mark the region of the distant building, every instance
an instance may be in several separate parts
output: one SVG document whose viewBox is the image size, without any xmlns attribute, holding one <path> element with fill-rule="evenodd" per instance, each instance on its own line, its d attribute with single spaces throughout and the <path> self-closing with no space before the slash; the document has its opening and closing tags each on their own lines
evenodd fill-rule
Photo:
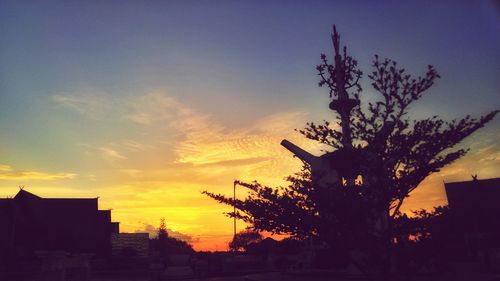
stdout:
<svg viewBox="0 0 500 281">
<path fill-rule="evenodd" d="M 150 242 L 149 237 L 149 233 L 116 233 L 111 235 L 112 249 L 112 256 L 127 256 L 144 258 L 148 257 L 149 253 L 149 244 Z"/>
<path fill-rule="evenodd" d="M 493 248 L 500 248 L 500 178 L 496 178 L 480 180 L 474 178 L 472 181 L 445 183 L 445 189 L 451 214 L 453 219 L 453 225 L 454 231 L 462 237 L 464 244 L 469 252 L 478 252 Z"/>
<path fill-rule="evenodd" d="M 111 234 L 119 232 L 119 223 L 111 221 L 111 210 L 98 210 L 98 198 L 84 198 L 80 199 L 70 198 L 43 198 L 21 189 L 14 198 L 0 199 L 0 252 L 9 253 L 16 256 L 31 256 L 35 251 L 46 250 L 61 250 L 71 253 L 93 253 L 100 256 L 108 256 L 111 252 Z"/>
</svg>

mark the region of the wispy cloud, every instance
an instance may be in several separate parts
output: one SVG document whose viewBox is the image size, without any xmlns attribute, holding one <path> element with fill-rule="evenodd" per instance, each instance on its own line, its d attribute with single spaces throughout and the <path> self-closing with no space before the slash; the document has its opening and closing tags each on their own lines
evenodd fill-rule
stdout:
<svg viewBox="0 0 500 281">
<path fill-rule="evenodd" d="M 46 181 L 62 179 L 73 179 L 78 175 L 75 173 L 49 173 L 37 171 L 16 170 L 9 165 L 0 165 L 0 180 L 46 180 Z"/>
<path fill-rule="evenodd" d="M 142 143 L 132 140 L 123 140 L 120 144 L 121 146 L 130 151 L 135 152 L 143 151 L 147 149 L 151 149 L 152 147 L 152 145 L 144 143 Z"/>
<path fill-rule="evenodd" d="M 136 113 L 127 116 L 129 120 L 130 120 L 138 124 L 148 125 L 152 123 L 153 121 L 151 117 L 147 114 L 143 113 Z"/>
<path fill-rule="evenodd" d="M 284 112 L 265 117 L 256 121 L 247 128 L 233 130 L 229 130 L 204 118 L 191 118 L 185 122 L 190 123 L 189 129 L 184 131 L 185 137 L 176 149 L 179 155 L 178 162 L 185 163 L 191 163 L 195 165 L 248 159 L 263 159 L 274 158 L 281 153 L 274 148 L 279 147 L 279 142 L 286 136 L 293 134 L 293 127 L 304 123 L 306 115 L 299 112 Z"/>
<path fill-rule="evenodd" d="M 180 102 L 163 91 L 158 91 L 140 95 L 111 94 L 93 89 L 70 93 L 62 93 L 52 96 L 52 100 L 58 105 L 83 115 L 94 120 L 114 119 L 124 119 L 136 124 L 143 125 L 151 125 L 160 122 L 169 124 L 180 117 L 192 114 L 191 109 Z"/>
<path fill-rule="evenodd" d="M 279 181 L 286 175 L 287 171 L 292 165 L 296 170 L 297 162 L 284 160 L 292 155 L 278 144 L 285 137 L 290 137 L 306 148 L 314 147 L 292 130 L 301 126 L 307 121 L 307 114 L 297 110 L 286 112 L 281 112 L 259 118 L 244 128 L 230 129 L 214 121 L 210 115 L 199 112 L 164 92 L 159 91 L 142 95 L 113 97 L 105 94 L 98 95 L 82 93 L 69 96 L 53 96 L 54 100 L 59 104 L 92 118 L 105 117 L 99 114 L 104 111 L 102 103 L 114 106 L 106 109 L 108 115 L 127 119 L 131 124 L 145 125 L 156 139 L 149 139 L 140 142 L 132 139 L 122 140 L 116 140 L 111 143 L 95 145 L 106 160 L 112 161 L 132 159 L 131 153 L 141 151 L 147 148 L 151 148 L 154 141 L 166 141 L 158 139 L 158 131 L 168 131 L 168 137 L 169 148 L 175 157 L 170 160 L 177 164 L 206 165 L 225 167 L 224 173 L 233 177 L 244 175 L 249 177 L 258 176 L 265 172 L 267 177 L 272 177 L 279 173 Z M 237 170 L 236 166 L 246 166 L 245 171 Z"/>
<path fill-rule="evenodd" d="M 233 177 L 246 180 L 252 180 L 256 179 L 267 184 L 282 184 L 284 177 L 300 169 L 301 162 L 293 158 L 293 154 L 279 145 L 283 138 L 288 138 L 298 145 L 314 153 L 318 153 L 322 147 L 304 138 L 294 131 L 294 128 L 301 127 L 306 122 L 308 115 L 300 111 L 291 111 L 289 112 L 281 112 L 258 119 L 244 128 L 234 129 L 227 129 L 219 124 L 215 124 L 208 118 L 192 118 L 188 120 L 191 129 L 185 131 L 185 136 L 175 149 L 177 156 L 176 163 L 189 163 L 200 169 L 206 167 L 210 169 L 209 173 L 222 173 L 229 178 Z"/>
<path fill-rule="evenodd" d="M 127 102 L 131 113 L 126 116 L 131 121 L 140 124 L 149 125 L 159 121 L 171 121 L 183 116 L 193 114 L 191 109 L 180 102 L 175 98 L 170 96 L 164 92 L 154 92 L 129 98 Z"/>
<path fill-rule="evenodd" d="M 113 149 L 109 147 L 102 147 L 99 149 L 102 153 L 102 155 L 105 159 L 110 160 L 126 160 L 127 158 L 127 157 L 123 155 L 114 149 Z"/>
<path fill-rule="evenodd" d="M 114 107 L 112 102 L 110 104 L 111 95 L 101 92 L 93 90 L 88 90 L 83 93 L 79 94 L 61 94 L 53 95 L 52 98 L 55 103 L 59 105 L 67 108 L 86 116 L 86 117 L 97 120 L 103 119 L 107 117 L 118 109 L 121 110 L 121 107 Z"/>
</svg>

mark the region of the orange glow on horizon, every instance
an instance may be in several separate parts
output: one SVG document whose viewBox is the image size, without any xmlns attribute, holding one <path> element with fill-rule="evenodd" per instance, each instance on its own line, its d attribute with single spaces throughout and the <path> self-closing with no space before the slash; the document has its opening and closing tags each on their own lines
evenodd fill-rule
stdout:
<svg viewBox="0 0 500 281">
<path fill-rule="evenodd" d="M 42 197 L 100 197 L 99 209 L 113 209 L 112 214 L 113 221 L 118 221 L 122 232 L 155 232 L 161 217 L 166 218 L 167 228 L 193 245 L 196 250 L 213 251 L 225 250 L 233 235 L 233 220 L 222 214 L 231 210 L 200 193 L 204 190 L 232 196 L 233 180 L 251 181 L 256 180 L 270 186 L 284 185 L 284 177 L 300 170 L 301 162 L 280 145 L 281 140 L 286 138 L 318 156 L 324 148 L 294 132 L 313 117 L 299 110 L 277 113 L 259 118 L 243 126 L 231 128 L 217 122 L 207 114 L 202 114 L 163 92 L 154 92 L 141 96 L 133 96 L 116 99 L 102 95 L 58 96 L 54 98 L 61 106 L 82 115 L 99 124 L 110 118 L 122 122 L 127 135 L 120 136 L 118 127 L 113 134 L 102 130 L 103 140 L 79 139 L 66 148 L 68 154 L 77 156 L 79 160 L 61 158 L 67 169 L 56 168 L 44 159 L 39 166 L 30 159 L 19 158 L 16 163 L 0 163 L 0 177 L 1 197 L 16 195 L 18 185 L 25 185 L 27 190 Z M 498 176 L 497 169 L 500 158 L 494 135 L 473 137 L 466 143 L 474 152 L 425 180 L 402 207 L 403 212 L 446 204 L 443 181 L 468 180 L 471 173 L 477 173 L 483 178 Z M 237 197 L 244 198 L 247 193 L 243 187 L 237 187 Z M 238 222 L 238 232 L 245 228 L 242 222 Z M 478 170 L 477 163 L 482 164 Z"/>
</svg>

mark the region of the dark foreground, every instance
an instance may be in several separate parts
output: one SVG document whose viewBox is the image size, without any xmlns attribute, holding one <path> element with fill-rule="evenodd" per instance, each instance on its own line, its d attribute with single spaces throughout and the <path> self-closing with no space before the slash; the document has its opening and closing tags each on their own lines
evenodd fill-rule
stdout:
<svg viewBox="0 0 500 281">
<path fill-rule="evenodd" d="M 275 272 L 270 272 L 268 273 L 264 273 L 250 274 L 238 276 L 215 277 L 201 278 L 187 278 L 163 279 L 166 280 L 177 280 L 210 281 L 325 281 L 330 280 L 337 281 L 370 280 L 361 277 L 327 278 L 317 277 L 305 275 L 297 276 Z M 500 274 L 482 274 L 479 273 L 475 274 L 463 274 L 459 275 L 453 274 L 427 275 L 415 276 L 409 280 L 417 281 L 440 281 L 444 280 L 469 281 L 473 280 L 478 281 L 500 281 Z M 94 278 L 92 281 L 149 281 L 149 279 L 142 278 L 124 279 L 118 279 L 114 278 L 110 279 Z M 407 280 L 409 279 L 395 279 L 398 280 Z"/>
<path fill-rule="evenodd" d="M 53 262 L 49 263 L 30 262 L 20 263 L 0 270 L 0 281 L 156 281 L 182 280 L 205 281 L 331 281 L 372 280 L 361 273 L 353 264 L 338 270 L 316 269 L 303 265 L 303 256 L 299 255 L 269 256 L 265 259 L 260 256 L 237 253 L 219 252 L 221 253 L 205 253 L 170 255 L 167 263 L 163 263 L 158 260 L 147 258 L 93 259 L 86 263 L 65 263 L 65 265 Z M 421 267 L 405 273 L 394 274 L 390 280 L 425 281 L 500 281 L 500 268 L 491 264 L 488 268 L 483 264 L 473 260 L 455 260 L 446 262 L 446 268 Z"/>
<path fill-rule="evenodd" d="M 137 276 L 137 274 L 132 274 L 128 276 L 123 275 L 123 272 L 114 272 L 114 274 L 107 274 L 112 276 L 89 276 L 88 279 L 72 278 L 67 278 L 63 281 L 162 281 L 176 280 L 209 281 L 355 281 L 366 281 L 373 280 L 358 274 L 332 274 L 317 272 L 298 272 L 292 273 L 268 272 L 250 273 L 225 276 L 195 277 L 190 268 L 182 267 L 174 267 L 169 269 L 159 278 L 153 278 L 150 276 Z M 390 280 L 399 281 L 472 281 L 500 281 L 500 273 L 466 272 L 449 272 L 447 273 L 419 274 L 411 276 L 405 276 L 395 277 Z M 36 281 L 47 280 L 34 277 L 15 275 L 0 273 L 0 280 L 5 281 Z M 95 275 L 102 275 L 98 273 Z"/>
</svg>

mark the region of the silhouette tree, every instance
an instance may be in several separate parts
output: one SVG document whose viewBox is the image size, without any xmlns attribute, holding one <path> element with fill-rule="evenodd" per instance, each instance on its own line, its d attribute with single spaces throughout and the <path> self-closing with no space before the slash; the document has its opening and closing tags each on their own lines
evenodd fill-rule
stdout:
<svg viewBox="0 0 500 281">
<path fill-rule="evenodd" d="M 167 232 L 165 219 L 163 216 L 160 220 L 160 224 L 158 230 L 158 239 L 160 240 L 164 240 L 168 238 L 168 232 Z"/>
<path fill-rule="evenodd" d="M 163 216 L 160 220 L 160 224 L 158 228 L 156 247 L 159 253 L 160 257 L 165 259 L 167 257 L 168 239 L 169 241 L 168 233 L 166 228 L 166 224 L 165 219 Z"/>
<path fill-rule="evenodd" d="M 412 217 L 405 214 L 399 216 L 394 220 L 395 228 L 394 238 L 400 246 L 395 250 L 398 262 L 398 264 L 409 270 L 407 266 L 411 257 L 413 264 L 417 267 L 431 269 L 438 271 L 445 269 L 451 257 L 458 255 L 456 245 L 461 245 L 461 234 L 456 227 L 453 214 L 452 216 L 449 206 L 438 206 L 431 210 L 422 209 L 417 211 L 413 211 Z"/>
<path fill-rule="evenodd" d="M 162 259 L 167 260 L 167 256 L 170 254 L 189 254 L 194 252 L 193 248 L 188 242 L 177 239 L 173 237 L 169 237 L 166 225 L 165 218 L 161 217 L 159 226 L 157 234 L 157 238 L 150 240 L 150 245 L 152 250 L 157 251 Z"/>
<path fill-rule="evenodd" d="M 229 247 L 232 251 L 247 250 L 247 248 L 250 244 L 255 243 L 262 241 L 262 235 L 259 233 L 251 229 L 246 229 L 238 233 L 234 236 L 232 241 L 229 243 Z"/>
<path fill-rule="evenodd" d="M 390 250 L 395 232 L 394 221 L 400 214 L 400 207 L 412 191 L 429 175 L 465 155 L 469 149 L 452 149 L 455 145 L 493 119 L 498 111 L 494 111 L 476 119 L 469 116 L 457 120 L 445 121 L 436 116 L 420 120 L 411 120 L 408 114 L 411 105 L 418 101 L 440 76 L 430 64 L 423 77 L 414 78 L 390 59 L 380 59 L 376 54 L 373 63 L 373 71 L 367 75 L 380 98 L 375 102 L 364 105 L 360 97 L 362 90 L 359 82 L 363 74 L 357 67 L 357 61 L 347 54 L 347 48 L 339 49 L 340 37 L 334 28 L 332 39 L 335 52 L 333 65 L 329 62 L 325 54 L 321 54 L 321 63 L 316 67 L 320 79 L 319 86 L 328 88 L 332 101 L 329 107 L 337 113 L 337 122 L 307 123 L 305 129 L 297 130 L 307 138 L 332 148 L 330 164 L 339 176 L 338 182 L 324 186 L 315 179 L 309 163 L 304 163 L 302 171 L 288 177 L 288 186 L 274 188 L 262 185 L 255 181 L 250 183 L 238 182 L 252 191 L 246 199 L 241 200 L 205 191 L 206 195 L 222 203 L 237 207 L 235 212 L 226 213 L 231 217 L 236 217 L 252 225 L 255 230 L 289 234 L 300 238 L 315 237 L 328 244 L 341 260 L 346 258 L 365 264 L 364 269 L 382 275 L 389 270 Z M 366 254 L 361 258 L 353 259 L 351 254 L 354 249 L 361 249 Z"/>
</svg>

